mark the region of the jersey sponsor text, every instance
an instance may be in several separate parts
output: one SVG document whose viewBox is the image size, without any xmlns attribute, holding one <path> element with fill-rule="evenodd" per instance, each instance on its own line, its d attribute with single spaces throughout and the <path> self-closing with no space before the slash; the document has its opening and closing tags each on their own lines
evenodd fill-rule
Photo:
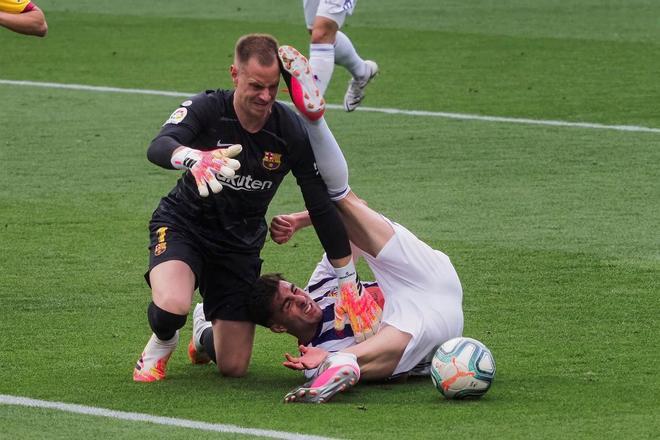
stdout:
<svg viewBox="0 0 660 440">
<path fill-rule="evenodd" d="M 236 175 L 230 178 L 225 177 L 217 173 L 216 177 L 222 184 L 236 190 L 256 191 L 261 190 L 267 190 L 273 188 L 273 181 L 264 181 L 256 179 L 249 175 L 244 176 L 240 175 Z"/>
</svg>

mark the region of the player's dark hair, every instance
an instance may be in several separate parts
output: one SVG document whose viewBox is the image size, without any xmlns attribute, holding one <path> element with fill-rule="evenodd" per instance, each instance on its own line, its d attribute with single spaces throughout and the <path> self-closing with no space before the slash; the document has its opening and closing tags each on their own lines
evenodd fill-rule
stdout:
<svg viewBox="0 0 660 440">
<path fill-rule="evenodd" d="M 252 322 L 269 328 L 272 323 L 272 319 L 273 309 L 272 311 L 273 302 L 279 287 L 279 282 L 284 279 L 281 274 L 277 273 L 263 274 L 255 283 L 248 300 L 248 314 Z"/>
<path fill-rule="evenodd" d="M 244 64 L 248 62 L 251 57 L 256 57 L 259 64 L 263 66 L 270 66 L 277 61 L 277 54 L 279 45 L 277 41 L 273 36 L 266 34 L 249 34 L 241 37 L 237 42 L 235 48 L 235 59 L 238 64 Z"/>
</svg>

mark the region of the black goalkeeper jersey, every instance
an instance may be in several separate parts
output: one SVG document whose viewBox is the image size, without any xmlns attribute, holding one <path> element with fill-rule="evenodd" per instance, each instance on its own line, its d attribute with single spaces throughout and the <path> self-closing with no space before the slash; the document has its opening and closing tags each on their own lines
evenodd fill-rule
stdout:
<svg viewBox="0 0 660 440">
<path fill-rule="evenodd" d="M 249 133 L 241 127 L 233 106 L 233 91 L 219 90 L 201 93 L 184 102 L 170 117 L 150 146 L 150 158 L 163 167 L 172 168 L 169 162 L 153 160 L 154 150 L 161 148 L 163 138 L 173 138 L 178 144 L 201 150 L 211 150 L 233 144 L 242 144 L 242 151 L 236 158 L 242 165 L 233 178 L 217 177 L 223 187 L 222 192 L 204 197 L 200 196 L 194 179 L 190 172 L 186 171 L 169 194 L 162 199 L 154 214 L 153 221 L 183 226 L 187 233 L 192 234 L 214 252 L 258 252 L 263 246 L 267 232 L 265 216 L 269 204 L 286 174 L 291 170 L 301 189 L 304 200 L 320 239 L 331 258 L 339 258 L 350 254 L 347 238 L 341 243 L 346 234 L 337 212 L 327 193 L 327 189 L 316 168 L 315 160 L 303 122 L 292 110 L 277 101 L 273 106 L 271 115 L 258 133 Z"/>
</svg>

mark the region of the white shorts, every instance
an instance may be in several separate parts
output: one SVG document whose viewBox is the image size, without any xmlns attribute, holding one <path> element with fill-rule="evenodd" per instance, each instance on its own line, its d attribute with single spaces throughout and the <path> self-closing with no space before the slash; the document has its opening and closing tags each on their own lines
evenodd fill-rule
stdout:
<svg viewBox="0 0 660 440">
<path fill-rule="evenodd" d="M 393 375 L 409 371 L 445 341 L 463 334 L 462 286 L 457 274 L 448 257 L 443 253 L 433 249 L 401 225 L 391 222 L 395 233 L 375 259 L 367 254 L 362 254 L 372 270 L 385 298 L 385 303 L 381 325 L 390 325 L 412 336 Z"/>
<path fill-rule="evenodd" d="M 306 24 L 308 29 L 312 29 L 314 20 L 316 16 L 320 16 L 328 18 L 336 22 L 340 29 L 343 25 L 345 20 L 348 15 L 352 15 L 357 0 L 303 0 L 303 6 Z"/>
</svg>

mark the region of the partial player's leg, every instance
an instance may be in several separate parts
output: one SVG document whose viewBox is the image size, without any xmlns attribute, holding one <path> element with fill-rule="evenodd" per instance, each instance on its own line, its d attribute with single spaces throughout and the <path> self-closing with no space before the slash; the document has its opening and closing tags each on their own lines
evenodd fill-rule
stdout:
<svg viewBox="0 0 660 440">
<path fill-rule="evenodd" d="M 301 114 L 306 120 L 315 121 L 323 116 L 325 108 L 325 102 L 322 94 L 314 78 L 311 68 L 307 59 L 296 49 L 291 46 L 284 45 L 278 48 L 278 55 L 280 63 L 280 69 L 288 89 L 292 102 Z"/>
<path fill-rule="evenodd" d="M 348 70 L 352 75 L 344 100 L 345 110 L 350 112 L 356 109 L 364 99 L 366 87 L 377 74 L 379 70 L 377 64 L 370 60 L 363 60 L 358 54 L 350 38 L 340 31 L 348 15 L 352 14 L 354 2 L 335 2 L 320 0 L 304 0 L 303 4 L 306 23 L 311 35 L 309 58 L 310 64 L 317 80 L 317 85 L 324 95 L 332 76 L 335 64 L 339 64 Z"/>
<path fill-rule="evenodd" d="M 358 54 L 351 40 L 343 32 L 337 31 L 335 41 L 335 62 L 344 67 L 351 73 L 352 77 L 349 81 L 348 87 L 344 99 L 344 107 L 346 111 L 350 112 L 355 110 L 362 102 L 365 96 L 365 90 L 367 86 L 375 77 L 379 71 L 378 65 L 372 60 L 363 60 Z"/>
<path fill-rule="evenodd" d="M 339 26 L 335 20 L 322 16 L 316 16 L 313 25 L 311 32 L 311 39 L 309 57 L 310 64 L 316 78 L 317 84 L 322 94 L 324 94 L 330 82 L 334 70 L 335 58 L 335 39 Z"/>
<path fill-rule="evenodd" d="M 192 364 L 207 364 L 211 362 L 211 358 L 205 349 L 203 341 L 207 330 L 212 332 L 212 324 L 205 319 L 202 303 L 198 303 L 195 307 L 193 313 L 192 337 L 188 347 L 188 356 Z"/>
<path fill-rule="evenodd" d="M 303 0 L 303 5 L 306 25 L 310 33 L 310 46 L 309 59 L 319 87 L 324 95 L 332 76 L 335 62 L 335 41 L 338 30 L 343 24 L 347 15 L 353 10 L 348 1 L 343 4 L 321 0 Z"/>
<path fill-rule="evenodd" d="M 365 90 L 367 86 L 375 77 L 379 71 L 378 65 L 374 61 L 368 60 L 365 63 L 366 72 L 365 76 L 357 78 L 351 78 L 344 98 L 344 107 L 347 112 L 352 112 L 361 104 L 365 96 Z"/>
<path fill-rule="evenodd" d="M 254 343 L 255 324 L 250 322 L 247 307 L 247 300 L 255 282 L 260 274 L 262 261 L 258 254 L 224 254 L 208 262 L 204 268 L 205 274 L 200 281 L 200 292 L 204 298 L 204 315 L 212 324 L 212 331 L 204 329 L 200 339 L 205 351 L 216 363 L 218 370 L 223 376 L 234 377 L 243 377 L 247 372 Z"/>
<path fill-rule="evenodd" d="M 223 376 L 232 377 L 243 377 L 247 372 L 251 356 L 254 339 L 255 327 L 254 323 L 243 321 L 236 321 L 214 320 L 210 322 L 205 320 L 202 315 L 197 315 L 193 327 L 193 338 L 189 346 L 189 358 L 193 364 L 205 364 L 211 361 L 215 362 L 219 371 Z"/>
<path fill-rule="evenodd" d="M 148 308 L 148 320 L 153 333 L 136 364 L 133 374 L 133 380 L 140 382 L 151 382 L 165 379 L 167 362 L 176 348 L 179 337 L 179 331 L 185 324 L 195 288 L 195 276 L 188 264 L 178 260 L 169 260 L 156 265 L 149 273 L 149 278 L 152 289 L 152 300 Z"/>
<path fill-rule="evenodd" d="M 193 315 L 193 334 L 188 351 L 190 360 L 194 364 L 205 364 L 211 361 L 215 362 L 220 373 L 225 376 L 232 377 L 240 377 L 245 375 L 249 366 L 254 338 L 254 324 L 243 321 L 227 321 L 221 320 L 205 321 L 202 304 L 198 304 Z"/>
<path fill-rule="evenodd" d="M 290 46 L 281 46 L 278 51 L 283 76 L 287 84 L 292 101 L 307 124 L 310 143 L 314 153 L 319 171 L 327 187 L 331 199 L 336 201 L 346 196 L 349 190 L 348 183 L 348 166 L 341 150 L 323 117 L 324 103 L 322 95 L 318 95 L 318 89 L 312 78 L 308 60 L 297 50 Z M 317 96 L 321 98 L 317 103 Z"/>
<path fill-rule="evenodd" d="M 366 61 L 359 56 L 352 42 L 348 36 L 340 30 L 336 32 L 334 45 L 335 47 L 335 63 L 347 69 L 353 78 L 358 79 L 362 79 L 367 77 L 369 73 L 367 69 Z"/>
<path fill-rule="evenodd" d="M 242 377 L 247 373 L 253 346 L 255 330 L 255 324 L 245 321 L 232 321 L 215 319 L 212 323 L 214 349 L 216 357 L 216 363 L 219 371 L 223 376 L 234 377 Z"/>
<path fill-rule="evenodd" d="M 340 147 L 329 128 L 324 118 L 314 121 L 306 121 L 308 134 L 319 172 L 325 183 L 330 197 L 334 201 L 338 201 L 345 197 L 350 192 L 348 165 Z"/>
<path fill-rule="evenodd" d="M 394 231 L 390 223 L 380 214 L 369 207 L 364 201 L 360 199 L 351 191 L 348 196 L 338 201 L 337 206 L 348 233 L 350 240 L 359 248 L 370 255 L 376 257 L 387 243 L 394 236 Z"/>
<path fill-rule="evenodd" d="M 369 208 L 353 194 L 349 200 L 345 200 L 350 193 L 348 167 L 347 163 L 341 149 L 323 117 L 313 120 L 297 105 L 299 111 L 306 122 L 309 139 L 315 156 L 318 169 L 328 189 L 328 193 L 333 201 L 337 202 L 349 234 L 349 239 L 363 250 L 374 256 L 376 255 L 393 234 L 393 230 L 387 221 L 379 214 Z M 288 72 L 293 65 L 299 70 L 306 70 L 306 61 L 300 53 L 289 46 L 282 46 L 279 51 L 282 64 L 283 72 Z M 287 62 L 288 58 L 293 58 L 296 62 Z M 291 81 L 296 81 L 294 76 Z"/>
</svg>

